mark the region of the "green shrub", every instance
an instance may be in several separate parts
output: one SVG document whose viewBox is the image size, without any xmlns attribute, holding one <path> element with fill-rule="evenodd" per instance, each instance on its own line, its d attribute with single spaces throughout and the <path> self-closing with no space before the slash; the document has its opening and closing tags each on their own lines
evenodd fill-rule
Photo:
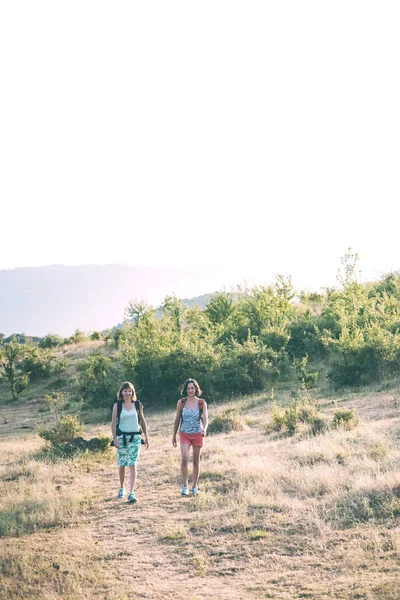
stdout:
<svg viewBox="0 0 400 600">
<path fill-rule="evenodd" d="M 321 417 L 317 416 L 315 416 L 315 417 L 310 423 L 310 429 L 312 434 L 315 435 L 326 432 L 329 428 L 329 424 L 326 420 Z"/>
<path fill-rule="evenodd" d="M 0 348 L 0 380 L 5 380 L 11 392 L 13 401 L 17 400 L 19 394 L 29 385 L 29 373 L 25 373 L 23 366 L 24 350 L 24 346 L 13 339 Z"/>
<path fill-rule="evenodd" d="M 189 377 L 193 377 L 198 380 L 205 393 L 209 394 L 213 371 L 219 363 L 218 349 L 215 348 L 211 340 L 203 338 L 207 333 L 200 330 L 189 330 L 183 335 L 177 328 L 171 329 L 170 315 L 157 319 L 151 314 L 147 314 L 140 319 L 139 323 L 127 330 L 122 345 L 122 362 L 128 379 L 134 381 L 137 392 L 141 400 L 152 405 L 157 405 L 176 402 L 180 395 L 180 386 Z"/>
<path fill-rule="evenodd" d="M 65 406 L 68 399 L 68 392 L 54 391 L 45 395 L 43 399 L 49 410 L 58 418 L 59 413 Z"/>
<path fill-rule="evenodd" d="M 38 344 L 40 348 L 45 349 L 49 349 L 54 348 L 60 346 L 64 343 L 63 338 L 56 334 L 48 334 L 40 340 Z"/>
<path fill-rule="evenodd" d="M 52 370 L 52 364 L 54 357 L 51 351 L 37 347 L 37 346 L 26 345 L 23 350 L 22 367 L 24 372 L 28 374 L 31 381 L 40 379 L 49 375 Z"/>
<path fill-rule="evenodd" d="M 313 421 L 317 415 L 317 410 L 315 404 L 307 399 L 301 399 L 294 402 L 296 406 L 296 412 L 297 418 L 300 422 L 309 423 L 313 422 Z"/>
<path fill-rule="evenodd" d="M 89 439 L 86 439 L 80 436 L 74 438 L 70 440 L 52 447 L 51 451 L 54 456 L 67 457 L 71 457 L 77 454 L 88 453 L 100 453 L 104 454 L 110 450 L 110 446 L 111 438 L 103 435 Z"/>
<path fill-rule="evenodd" d="M 235 406 L 225 410 L 219 415 L 214 418 L 210 423 L 208 429 L 208 434 L 228 433 L 232 431 L 239 431 L 243 429 L 243 426 L 241 420 L 239 407 Z"/>
<path fill-rule="evenodd" d="M 333 322 L 328 323 L 326 319 L 321 317 L 322 308 L 325 301 L 325 296 L 318 294 L 301 292 L 299 298 L 301 303 L 296 314 L 288 325 L 288 330 L 290 337 L 287 347 L 288 354 L 293 357 L 300 358 L 307 354 L 314 358 L 324 358 L 326 355 L 326 350 L 321 338 L 320 329 L 329 329 Z"/>
<path fill-rule="evenodd" d="M 332 421 L 332 426 L 335 428 L 342 428 L 350 430 L 357 426 L 359 422 L 359 418 L 353 409 L 347 409 L 343 409 L 335 411 Z"/>
<path fill-rule="evenodd" d="M 90 340 L 95 341 L 99 341 L 104 339 L 104 335 L 99 331 L 95 331 L 91 333 L 89 337 L 90 337 Z"/>
<path fill-rule="evenodd" d="M 66 359 L 57 359 L 59 360 L 55 360 L 52 367 L 53 372 L 57 374 L 61 373 L 66 369 L 67 363 Z"/>
<path fill-rule="evenodd" d="M 54 447 L 59 446 L 67 442 L 70 442 L 82 434 L 84 428 L 78 417 L 71 415 L 65 415 L 60 417 L 54 426 L 49 428 L 45 428 L 43 427 L 39 428 L 39 435 Z"/>
<path fill-rule="evenodd" d="M 204 312 L 213 324 L 222 324 L 229 318 L 233 311 L 233 301 L 232 294 L 228 293 L 224 291 L 224 292 L 215 293 L 208 299 L 206 307 Z"/>
<path fill-rule="evenodd" d="M 318 378 L 319 374 L 318 372 L 311 372 L 307 369 L 308 353 L 300 359 L 295 358 L 293 362 L 293 366 L 296 373 L 297 377 L 305 391 L 314 387 Z"/>
<path fill-rule="evenodd" d="M 79 388 L 85 403 L 102 407 L 110 407 L 116 397 L 122 377 L 120 371 L 114 361 L 110 358 L 100 354 L 92 354 L 86 359 L 77 364 L 78 374 L 78 382 Z"/>
<path fill-rule="evenodd" d="M 75 333 L 68 338 L 67 339 L 67 343 L 73 344 L 72 343 L 78 344 L 81 343 L 87 339 L 85 333 L 78 329 L 76 329 Z"/>
<path fill-rule="evenodd" d="M 275 403 L 273 404 L 272 411 L 272 426 L 273 430 L 277 431 L 281 431 L 285 430 L 288 435 L 294 435 L 297 426 L 298 418 L 297 406 L 297 402 L 293 402 L 293 404 L 287 408 L 284 409 L 280 407 Z"/>
<path fill-rule="evenodd" d="M 342 291 L 330 291 L 322 314 L 330 324 L 323 333 L 322 339 L 330 355 L 330 370 L 328 375 L 336 387 L 368 384 L 398 372 L 400 365 L 400 350 L 399 317 L 400 305 L 398 294 L 392 291 L 393 295 L 387 291 L 394 287 L 396 291 L 399 283 L 392 278 L 387 289 L 382 283 L 362 285 L 356 282 L 347 283 Z"/>
<path fill-rule="evenodd" d="M 212 388 L 225 395 L 240 394 L 248 394 L 257 391 L 263 390 L 267 382 L 276 378 L 279 373 L 277 365 L 278 361 L 278 353 L 267 347 L 258 339 L 254 337 L 250 337 L 242 343 L 233 341 L 230 346 L 225 347 L 221 347 L 221 356 L 220 363 L 214 367 L 212 379 Z"/>
<path fill-rule="evenodd" d="M 298 399 L 294 400 L 290 406 L 286 408 L 279 407 L 276 403 L 273 403 L 272 410 L 272 424 L 266 427 L 267 433 L 271 428 L 275 431 L 282 431 L 291 436 L 295 434 L 299 423 L 304 423 L 308 425 L 310 434 L 315 435 L 324 432 L 328 428 L 328 424 L 319 414 L 316 405 L 309 396 L 305 396 Z"/>
<path fill-rule="evenodd" d="M 400 364 L 400 334 L 386 331 L 376 324 L 365 329 L 357 327 L 352 332 L 345 328 L 337 341 L 331 342 L 333 358 L 328 376 L 336 386 L 346 386 L 365 385 L 382 379 L 385 375 L 389 376 L 398 371 Z"/>
</svg>

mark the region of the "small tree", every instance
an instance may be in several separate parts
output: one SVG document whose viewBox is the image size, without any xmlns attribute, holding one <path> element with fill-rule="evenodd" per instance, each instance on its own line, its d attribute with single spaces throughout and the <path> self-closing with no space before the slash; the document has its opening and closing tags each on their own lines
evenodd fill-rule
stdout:
<svg viewBox="0 0 400 600">
<path fill-rule="evenodd" d="M 141 320 L 146 314 L 154 312 L 154 308 L 143 300 L 138 300 L 134 299 L 136 300 L 131 300 L 125 310 L 125 316 L 129 318 L 138 326 Z"/>
<path fill-rule="evenodd" d="M 232 313 L 233 308 L 233 304 L 232 295 L 224 291 L 212 295 L 205 308 L 205 312 L 210 320 L 214 324 L 220 324 L 227 320 Z"/>
<path fill-rule="evenodd" d="M 86 338 L 85 333 L 78 329 L 76 329 L 75 333 L 68 339 L 69 343 L 73 343 L 78 344 L 83 342 Z"/>
<path fill-rule="evenodd" d="M 182 301 L 174 295 L 170 296 L 166 296 L 164 301 L 162 307 L 163 314 L 169 316 L 173 323 L 174 328 L 176 332 L 180 333 L 182 329 L 182 320 L 184 312 L 184 307 Z"/>
<path fill-rule="evenodd" d="M 59 391 L 57 392 L 52 392 L 44 396 L 44 401 L 50 411 L 54 416 L 56 423 L 60 417 L 60 413 L 64 408 L 68 397 L 68 393 Z"/>
<path fill-rule="evenodd" d="M 29 373 L 29 377 L 31 381 L 40 379 L 49 375 L 52 369 L 54 357 L 50 349 L 44 349 L 32 344 L 25 344 L 23 348 L 23 353 L 21 367 L 24 373 Z"/>
<path fill-rule="evenodd" d="M 318 372 L 312 372 L 308 371 L 307 367 L 308 357 L 308 353 L 300 359 L 294 358 L 293 365 L 297 376 L 301 384 L 303 389 L 307 390 L 313 388 L 318 378 L 319 374 Z"/>
<path fill-rule="evenodd" d="M 23 363 L 24 351 L 23 347 L 14 340 L 0 348 L 0 375 L 7 383 L 10 389 L 14 401 L 16 401 L 19 395 L 27 386 L 29 382 L 29 373 L 23 371 Z"/>
<path fill-rule="evenodd" d="M 345 287 L 354 283 L 357 283 L 360 277 L 360 273 L 356 273 L 356 266 L 359 259 L 358 255 L 353 253 L 350 247 L 347 252 L 341 259 L 342 268 L 338 269 L 337 278 L 340 284 Z"/>
<path fill-rule="evenodd" d="M 98 331 L 95 331 L 90 334 L 90 340 L 95 341 L 99 341 L 104 339 L 104 336 L 102 332 Z"/>
</svg>

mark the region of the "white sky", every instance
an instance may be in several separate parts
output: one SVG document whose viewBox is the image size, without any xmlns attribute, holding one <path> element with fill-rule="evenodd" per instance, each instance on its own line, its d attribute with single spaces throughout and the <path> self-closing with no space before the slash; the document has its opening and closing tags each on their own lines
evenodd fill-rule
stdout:
<svg viewBox="0 0 400 600">
<path fill-rule="evenodd" d="M 0 269 L 51 264 L 223 265 L 238 278 L 259 276 L 270 282 L 276 273 L 292 274 L 295 285 L 315 287 L 334 283 L 341 258 L 349 246 L 358 253 L 364 280 L 400 267 L 398 232 L 400 141 L 400 3 L 393 1 L 262 0 L 142 1 L 22 1 L 0 3 L 0 202 Z"/>
</svg>

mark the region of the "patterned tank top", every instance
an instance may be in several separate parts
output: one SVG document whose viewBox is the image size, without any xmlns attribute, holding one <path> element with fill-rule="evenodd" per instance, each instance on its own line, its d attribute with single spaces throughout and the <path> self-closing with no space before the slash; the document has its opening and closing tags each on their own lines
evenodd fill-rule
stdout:
<svg viewBox="0 0 400 600">
<path fill-rule="evenodd" d="M 200 410 L 198 406 L 194 409 L 190 409 L 185 405 L 182 410 L 182 418 L 180 430 L 183 433 L 194 434 L 202 432 L 202 427 L 200 421 Z"/>
</svg>

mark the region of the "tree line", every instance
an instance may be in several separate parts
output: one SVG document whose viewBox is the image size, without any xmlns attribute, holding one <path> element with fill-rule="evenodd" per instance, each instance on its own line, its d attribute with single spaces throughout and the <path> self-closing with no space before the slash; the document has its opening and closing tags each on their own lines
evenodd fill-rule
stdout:
<svg viewBox="0 0 400 600">
<path fill-rule="evenodd" d="M 210 296 L 205 307 L 188 306 L 175 296 L 168 296 L 158 309 L 133 299 L 126 310 L 126 319 L 123 326 L 103 333 L 93 332 L 91 339 L 104 339 L 104 343 L 114 350 L 107 355 L 99 350 L 77 363 L 77 379 L 79 391 L 86 404 L 109 406 L 122 379 L 133 380 L 142 400 L 152 406 L 171 405 L 179 395 L 179 384 L 189 376 L 200 380 L 208 398 L 215 399 L 254 393 L 296 374 L 307 379 L 307 364 L 324 371 L 334 387 L 364 385 L 398 374 L 400 365 L 400 275 L 392 272 L 375 282 L 361 283 L 356 273 L 357 257 L 350 250 L 344 258 L 338 276 L 339 286 L 320 293 L 296 292 L 289 277 L 278 276 L 273 284 L 267 286 L 239 287 L 233 292 L 221 291 Z M 36 342 L 3 341 L 0 351 L 0 375 L 9 386 L 14 399 L 32 381 L 55 371 L 62 373 L 66 360 L 56 358 L 55 351 L 61 344 L 82 342 L 85 334 L 79 331 L 67 341 L 50 335 Z"/>
</svg>

